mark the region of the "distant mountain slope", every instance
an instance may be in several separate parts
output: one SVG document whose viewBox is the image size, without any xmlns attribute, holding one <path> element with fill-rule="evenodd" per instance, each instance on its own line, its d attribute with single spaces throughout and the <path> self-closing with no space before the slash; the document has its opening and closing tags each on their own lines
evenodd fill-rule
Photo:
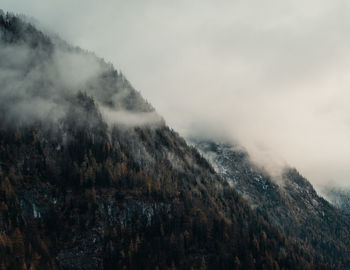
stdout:
<svg viewBox="0 0 350 270">
<path fill-rule="evenodd" d="M 327 186 L 324 190 L 324 192 L 327 197 L 333 205 L 345 213 L 345 214 L 350 215 L 350 190 L 348 189 Z"/>
<path fill-rule="evenodd" d="M 276 184 L 266 172 L 256 166 L 250 161 L 247 153 L 227 143 L 218 143 L 208 140 L 193 140 L 195 145 L 212 164 L 220 175 L 229 181 L 230 185 L 242 195 L 250 205 L 252 209 L 266 218 L 266 220 L 275 226 L 289 237 L 295 238 L 306 248 L 313 251 L 314 256 L 319 260 L 325 262 L 330 262 L 338 269 L 350 268 L 350 219 L 317 194 L 310 183 L 304 178 L 294 169 L 286 168 L 282 176 L 282 186 Z"/>
<path fill-rule="evenodd" d="M 166 126 L 163 120 L 119 72 L 92 54 L 70 46 L 59 40 L 50 38 L 15 16 L 0 13 L 0 114 L 0 269 L 227 269 L 314 269 L 328 266 L 321 264 L 304 249 L 291 241 L 249 208 L 248 204 L 222 179 L 218 176 L 206 160 L 177 134 Z"/>
</svg>

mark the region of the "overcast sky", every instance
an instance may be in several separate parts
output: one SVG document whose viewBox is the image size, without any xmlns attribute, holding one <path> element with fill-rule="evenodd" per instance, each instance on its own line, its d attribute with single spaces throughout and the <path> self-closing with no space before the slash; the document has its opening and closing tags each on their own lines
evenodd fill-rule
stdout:
<svg viewBox="0 0 350 270">
<path fill-rule="evenodd" d="M 331 182 L 350 187 L 350 16 L 350 6 L 347 1 L 335 0 L 310 0 L 306 1 L 292 0 L 274 0 L 211 1 L 205 0 L 181 1 L 145 1 L 45 0 L 2 0 L 0 8 L 17 13 L 22 13 L 33 17 L 71 43 L 95 52 L 124 73 L 134 86 L 165 118 L 169 125 L 184 135 L 206 132 L 215 135 L 222 133 L 238 141 L 247 148 L 255 159 L 268 164 L 288 164 L 297 168 L 317 186 Z"/>
</svg>

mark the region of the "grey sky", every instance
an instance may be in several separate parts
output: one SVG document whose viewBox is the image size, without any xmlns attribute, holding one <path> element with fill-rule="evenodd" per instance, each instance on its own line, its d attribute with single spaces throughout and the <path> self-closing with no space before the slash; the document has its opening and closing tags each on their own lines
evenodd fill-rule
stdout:
<svg viewBox="0 0 350 270">
<path fill-rule="evenodd" d="M 69 42 L 95 52 L 114 64 L 117 69 L 121 69 L 134 86 L 148 99 L 165 118 L 168 124 L 185 135 L 204 130 L 215 134 L 223 132 L 241 143 L 251 152 L 255 159 L 266 164 L 277 164 L 286 163 L 296 167 L 317 186 L 331 181 L 350 186 L 350 92 L 350 20 L 349 15 L 350 7 L 347 1 L 334 0 L 284 1 L 273 0 L 211 1 L 122 1 L 62 0 L 58 1 L 26 0 L 3 0 L 1 6 L 4 10 L 33 16 L 49 29 L 56 32 Z"/>
</svg>

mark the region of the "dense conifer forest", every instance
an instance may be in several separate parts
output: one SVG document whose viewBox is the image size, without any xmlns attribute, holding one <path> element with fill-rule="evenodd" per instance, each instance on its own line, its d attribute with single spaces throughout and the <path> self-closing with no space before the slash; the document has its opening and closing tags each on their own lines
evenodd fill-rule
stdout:
<svg viewBox="0 0 350 270">
<path fill-rule="evenodd" d="M 0 126 L 0 269 L 210 269 L 344 269 L 348 267 L 341 262 L 337 265 L 321 262 L 306 248 L 284 234 L 251 208 L 248 204 L 213 168 L 199 153 L 174 131 L 170 129 L 120 72 L 92 54 L 70 46 L 59 40 L 44 34 L 31 25 L 10 14 L 0 14 L 0 45 L 1 55 L 7 55 L 11 52 L 26 53 L 21 61 L 8 58 L 8 62 L 0 62 L 0 70 L 4 84 L 0 88 L 1 95 Z M 58 80 L 62 74 L 56 68 L 55 56 L 58 52 L 91 59 L 99 66 L 98 72 L 73 89 L 73 85 Z M 124 121 L 110 122 L 105 119 L 105 112 L 109 110 L 139 117 L 147 116 L 147 120 L 130 125 Z M 27 109 L 26 102 L 33 106 L 44 103 L 51 108 L 44 115 Z M 25 78 L 19 86 L 11 80 L 17 76 Z M 21 107 L 27 114 L 22 116 Z M 80 72 L 72 69 L 69 73 Z"/>
</svg>

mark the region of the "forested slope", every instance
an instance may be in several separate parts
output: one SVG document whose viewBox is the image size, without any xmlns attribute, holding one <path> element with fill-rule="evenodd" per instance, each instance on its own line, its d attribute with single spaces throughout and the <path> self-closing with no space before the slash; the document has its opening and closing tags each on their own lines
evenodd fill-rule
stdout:
<svg viewBox="0 0 350 270">
<path fill-rule="evenodd" d="M 49 37 L 12 15 L 0 14 L 0 56 L 7 61 L 0 61 L 0 98 L 0 265 L 1 269 L 233 269 L 318 269 L 324 267 L 304 249 L 292 240 L 287 240 L 285 236 L 250 209 L 248 205 L 226 181 L 219 177 L 209 163 L 193 148 L 188 146 L 178 134 L 167 127 L 162 119 L 131 85 L 121 73 L 94 55 L 72 47 L 57 39 Z"/>
<path fill-rule="evenodd" d="M 318 261 L 332 265 L 338 269 L 348 269 L 350 265 L 350 221 L 349 217 L 318 195 L 309 181 L 300 175 L 296 169 L 285 167 L 279 179 L 274 179 L 263 169 L 254 164 L 250 159 L 248 153 L 235 145 L 207 140 L 199 140 L 194 143 L 211 162 L 221 176 L 226 179 L 237 192 L 246 199 L 251 208 L 264 217 L 267 221 L 289 237 L 293 238 L 313 254 Z"/>
</svg>

